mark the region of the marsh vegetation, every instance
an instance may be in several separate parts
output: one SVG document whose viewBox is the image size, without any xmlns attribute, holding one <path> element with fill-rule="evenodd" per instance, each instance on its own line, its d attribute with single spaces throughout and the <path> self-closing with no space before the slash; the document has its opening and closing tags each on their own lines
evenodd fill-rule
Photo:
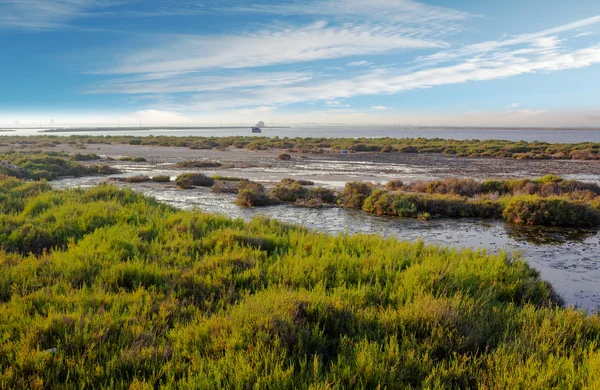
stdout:
<svg viewBox="0 0 600 390">
<path fill-rule="evenodd" d="M 247 137 L 236 136 L 228 137 L 205 137 L 149 136 L 145 137 L 125 136 L 102 136 L 74 135 L 67 137 L 59 136 L 42 135 L 26 137 L 10 136 L 0 136 L 0 143 L 9 147 L 29 148 L 52 147 L 70 142 L 75 145 L 116 144 L 174 147 L 184 147 L 194 149 L 215 149 L 224 150 L 228 148 L 237 149 L 262 150 L 274 149 L 286 151 L 280 155 L 285 159 L 293 153 L 321 153 L 346 151 L 350 153 L 370 152 L 375 153 L 441 153 L 461 157 L 511 158 L 520 159 L 551 159 L 600 160 L 600 143 L 587 142 L 575 144 L 495 140 L 452 140 L 437 138 L 430 139 L 424 138 L 313 138 Z"/>
<path fill-rule="evenodd" d="M 362 388 L 438 388 L 442 387 L 517 388 L 526 386 L 592 388 L 600 386 L 600 317 L 562 306 L 553 291 L 526 263 L 505 253 L 447 249 L 367 235 L 328 236 L 262 218 L 250 222 L 174 209 L 128 190 L 120 190 L 110 186 L 62 191 L 53 190 L 43 181 L 31 182 L 5 177 L 0 181 L 0 330 L 0 385 L 7 388 L 103 387 L 120 388 L 184 387 L 209 388 Z"/>
</svg>

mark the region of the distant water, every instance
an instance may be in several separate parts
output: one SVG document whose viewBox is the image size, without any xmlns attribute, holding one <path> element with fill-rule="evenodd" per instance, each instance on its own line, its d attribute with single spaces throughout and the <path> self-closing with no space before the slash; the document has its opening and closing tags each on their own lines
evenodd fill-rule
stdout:
<svg viewBox="0 0 600 390">
<path fill-rule="evenodd" d="M 280 128 L 264 128 L 261 134 L 252 134 L 249 129 L 237 129 L 215 128 L 182 130 L 164 129 L 159 129 L 135 131 L 91 131 L 56 133 L 39 133 L 39 129 L 20 129 L 14 132 L 6 133 L 0 133 L 0 135 L 38 135 L 42 134 L 63 136 L 76 135 L 107 135 L 120 136 L 124 135 L 147 136 L 193 136 L 214 137 L 237 136 L 297 137 L 360 138 L 377 138 L 381 137 L 404 138 L 437 138 L 461 140 L 484 140 L 537 141 L 553 143 L 569 143 L 592 142 L 600 143 L 600 130 L 552 130 L 542 129 L 538 130 L 508 129 L 456 129 L 434 128 L 407 128 L 387 126 L 341 126 L 339 127 L 302 127 Z"/>
</svg>

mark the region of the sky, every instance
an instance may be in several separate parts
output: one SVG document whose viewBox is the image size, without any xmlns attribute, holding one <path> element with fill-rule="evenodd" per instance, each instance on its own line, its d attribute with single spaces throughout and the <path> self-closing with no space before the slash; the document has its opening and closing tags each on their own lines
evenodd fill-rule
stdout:
<svg viewBox="0 0 600 390">
<path fill-rule="evenodd" d="M 261 120 L 268 124 L 372 124 L 414 126 L 537 126 L 600 127 L 600 0 L 514 0 L 492 1 L 470 0 L 293 0 L 282 2 L 263 0 L 241 1 L 221 0 L 0 0 L 0 126 L 159 125 L 249 125 Z"/>
</svg>

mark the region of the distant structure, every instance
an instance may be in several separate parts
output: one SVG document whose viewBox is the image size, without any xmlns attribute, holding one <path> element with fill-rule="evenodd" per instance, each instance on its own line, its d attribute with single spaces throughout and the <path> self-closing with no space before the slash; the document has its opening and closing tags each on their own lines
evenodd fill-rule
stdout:
<svg viewBox="0 0 600 390">
<path fill-rule="evenodd" d="M 263 121 L 259 121 L 256 125 L 252 127 L 252 133 L 261 133 L 261 127 L 265 127 L 265 125 Z"/>
</svg>

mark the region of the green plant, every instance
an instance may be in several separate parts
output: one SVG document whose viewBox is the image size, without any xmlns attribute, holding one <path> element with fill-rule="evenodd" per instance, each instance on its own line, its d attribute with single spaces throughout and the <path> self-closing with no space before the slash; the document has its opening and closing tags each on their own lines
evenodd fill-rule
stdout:
<svg viewBox="0 0 600 390">
<path fill-rule="evenodd" d="M 209 187 L 213 185 L 215 180 L 211 177 L 209 177 L 201 173 L 184 173 L 177 176 L 176 181 L 178 182 L 188 178 L 193 186 L 198 186 Z"/>
<path fill-rule="evenodd" d="M 153 182 L 162 183 L 170 182 L 171 181 L 171 177 L 168 175 L 156 175 L 158 176 L 153 176 L 152 179 Z"/>
</svg>

